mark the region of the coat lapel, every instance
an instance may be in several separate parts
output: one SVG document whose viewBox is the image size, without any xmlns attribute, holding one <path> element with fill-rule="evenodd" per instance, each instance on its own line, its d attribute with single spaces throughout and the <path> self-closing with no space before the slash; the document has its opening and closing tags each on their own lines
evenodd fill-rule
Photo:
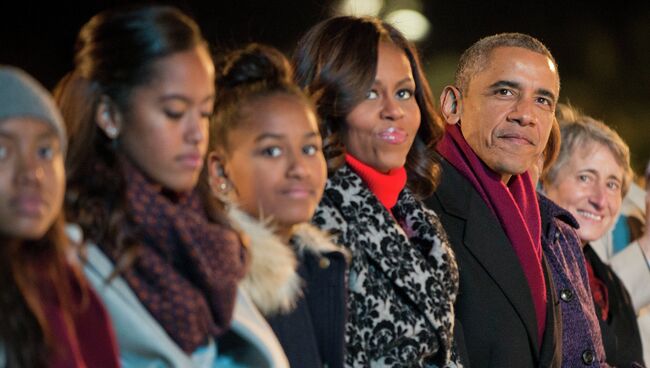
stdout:
<svg viewBox="0 0 650 368">
<path fill-rule="evenodd" d="M 430 262 L 437 254 L 425 254 L 423 249 L 410 241 L 411 237 L 420 237 L 424 235 L 424 228 L 407 234 L 397 222 L 362 182 L 361 178 L 344 165 L 337 173 L 331 186 L 345 188 L 340 194 L 344 199 L 340 205 L 341 213 L 350 228 L 355 229 L 355 233 L 366 238 L 368 244 L 361 251 L 404 293 L 433 326 L 440 327 L 440 316 L 435 316 L 433 311 L 438 310 L 434 299 L 435 289 L 442 286 L 435 284 L 447 279 L 440 276 Z M 365 203 L 372 208 L 371 213 L 364 213 L 361 206 L 357 206 L 346 200 L 353 198 L 360 203 Z M 455 295 L 455 285 L 445 285 L 446 290 Z M 400 197 L 400 202 L 405 197 L 412 198 L 406 189 Z M 431 244 L 428 249 L 440 249 L 439 243 L 436 247 Z M 351 185 L 343 186 L 344 181 Z M 429 232 L 435 231 L 429 228 Z M 442 241 L 437 237 L 438 242 Z"/>
<path fill-rule="evenodd" d="M 498 286 L 516 311 L 525 327 L 537 354 L 539 351 L 537 337 L 537 326 L 534 306 L 528 285 L 523 270 L 510 242 L 493 212 L 489 209 L 481 197 L 473 188 L 470 182 L 466 180 L 453 168 L 447 162 L 443 162 L 443 171 L 447 178 L 442 181 L 435 194 L 444 211 L 465 221 L 465 229 L 462 243 L 481 265 Z"/>
</svg>

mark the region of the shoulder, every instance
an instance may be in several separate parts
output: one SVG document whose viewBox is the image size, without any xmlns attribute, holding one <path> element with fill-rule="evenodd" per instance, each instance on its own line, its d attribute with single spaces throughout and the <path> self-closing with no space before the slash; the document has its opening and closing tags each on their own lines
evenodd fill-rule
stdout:
<svg viewBox="0 0 650 368">
<path fill-rule="evenodd" d="M 269 223 L 255 219 L 233 206 L 228 211 L 228 216 L 234 226 L 240 230 L 248 240 L 250 259 L 250 268 L 240 285 L 263 314 L 267 315 L 291 310 L 301 293 L 301 281 L 296 271 L 297 267 L 296 255 L 290 245 L 286 244 L 275 235 Z"/>
<path fill-rule="evenodd" d="M 315 212 L 311 222 L 318 228 L 328 233 L 335 232 L 340 234 L 347 231 L 349 218 L 344 217 L 344 212 L 345 208 L 349 207 L 349 203 L 356 201 L 351 192 L 357 185 L 349 180 L 354 174 L 345 166 L 338 170 L 327 180 L 324 192 L 321 200 Z"/>
<path fill-rule="evenodd" d="M 465 217 L 473 200 L 482 200 L 479 195 L 468 180 L 455 168 L 450 163 L 441 158 L 441 165 L 442 169 L 440 182 L 434 193 L 423 201 L 426 206 L 434 210 L 439 216 L 443 217 L 448 214 Z"/>
<path fill-rule="evenodd" d="M 342 253 L 347 259 L 349 256 L 348 251 L 344 248 L 335 243 L 332 236 L 324 232 L 311 224 L 306 223 L 298 225 L 294 233 L 299 251 L 308 251 L 315 254 Z"/>
<path fill-rule="evenodd" d="M 575 229 L 579 227 L 577 220 L 565 209 L 561 207 L 541 193 L 537 192 L 537 197 L 540 210 L 540 214 L 543 222 L 548 221 L 555 219 L 555 223 L 559 225 L 564 228 L 568 228 L 569 227 Z"/>
</svg>

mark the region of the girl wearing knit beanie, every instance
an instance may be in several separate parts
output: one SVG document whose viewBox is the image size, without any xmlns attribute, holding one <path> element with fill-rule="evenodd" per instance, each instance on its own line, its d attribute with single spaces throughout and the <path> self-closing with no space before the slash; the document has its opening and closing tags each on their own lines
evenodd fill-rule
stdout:
<svg viewBox="0 0 650 368">
<path fill-rule="evenodd" d="M 62 208 L 65 186 L 64 160 L 66 145 L 65 129 L 60 115 L 49 93 L 31 77 L 18 68 L 0 66 L 0 317 L 0 366 L 23 367 L 118 367 L 117 351 L 108 316 L 96 295 L 88 287 L 71 255 L 70 244 L 63 230 Z"/>
</svg>

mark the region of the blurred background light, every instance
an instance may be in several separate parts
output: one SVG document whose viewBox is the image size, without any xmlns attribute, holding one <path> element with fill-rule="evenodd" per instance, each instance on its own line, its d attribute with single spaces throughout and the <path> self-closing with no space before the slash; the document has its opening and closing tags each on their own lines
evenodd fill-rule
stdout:
<svg viewBox="0 0 650 368">
<path fill-rule="evenodd" d="M 343 15 L 364 16 L 378 16 L 384 4 L 383 0 L 343 0 L 340 4 L 338 10 L 339 14 Z"/>
<path fill-rule="evenodd" d="M 401 31 L 407 39 L 415 42 L 423 40 L 429 33 L 431 28 L 431 24 L 427 18 L 421 13 L 415 10 L 407 9 L 400 9 L 389 13 L 385 16 L 385 20 Z"/>
</svg>

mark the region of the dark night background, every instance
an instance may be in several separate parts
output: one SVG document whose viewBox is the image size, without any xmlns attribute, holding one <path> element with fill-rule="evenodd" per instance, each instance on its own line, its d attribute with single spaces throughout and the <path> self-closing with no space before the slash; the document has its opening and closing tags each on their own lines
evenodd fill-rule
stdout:
<svg viewBox="0 0 650 368">
<path fill-rule="evenodd" d="M 391 9 L 402 6 L 416 6 L 427 16 L 432 26 L 429 36 L 418 44 L 435 95 L 452 79 L 455 65 L 462 50 L 481 37 L 499 32 L 516 31 L 530 34 L 538 38 L 550 48 L 558 62 L 562 81 L 561 102 L 569 101 L 590 115 L 605 122 L 616 129 L 631 146 L 633 167 L 641 174 L 650 155 L 650 15 L 650 1 L 637 2 L 615 1 L 600 5 L 593 2 L 552 1 L 480 2 L 465 0 L 385 0 L 381 16 Z M 61 76 L 72 68 L 73 46 L 77 31 L 92 15 L 105 8 L 132 2 L 122 1 L 76 1 L 44 3 L 29 1 L 8 1 L 0 5 L 0 63 L 17 65 L 32 74 L 49 88 L 53 87 Z M 216 1 L 165 1 L 179 7 L 197 20 L 207 38 L 217 51 L 239 46 L 247 42 L 254 41 L 270 44 L 290 54 L 296 41 L 304 31 L 316 22 L 333 14 L 339 0 L 315 1 L 232 0 Z"/>
</svg>

